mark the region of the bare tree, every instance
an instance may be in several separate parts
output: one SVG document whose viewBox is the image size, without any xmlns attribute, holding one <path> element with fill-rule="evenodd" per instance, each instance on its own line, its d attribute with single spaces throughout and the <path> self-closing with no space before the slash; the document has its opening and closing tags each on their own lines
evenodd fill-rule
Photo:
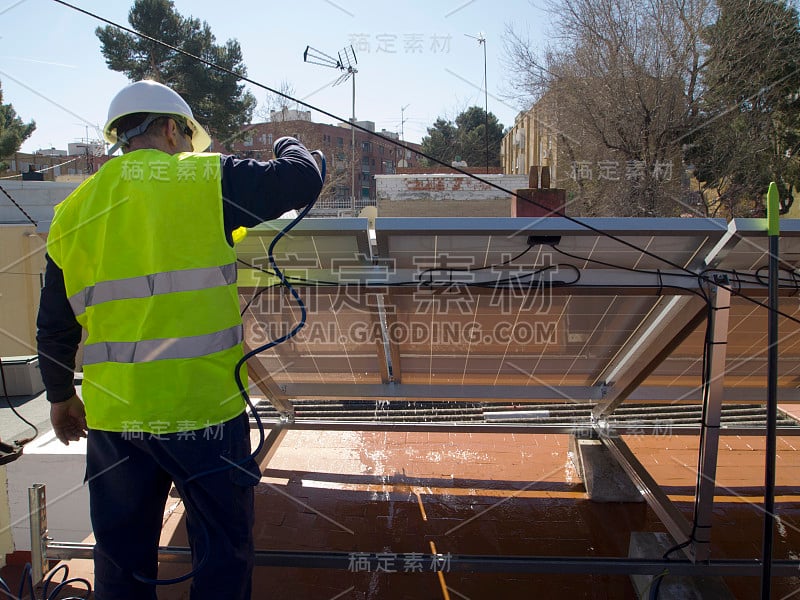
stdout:
<svg viewBox="0 0 800 600">
<path fill-rule="evenodd" d="M 682 185 L 681 140 L 697 110 L 701 72 L 705 58 L 701 32 L 713 16 L 712 0 L 562 0 L 547 7 L 555 18 L 558 35 L 555 43 L 539 56 L 524 37 L 509 27 L 506 36 L 506 64 L 515 76 L 513 87 L 516 96 L 538 104 L 558 130 L 559 164 L 567 165 L 568 171 L 557 174 L 574 197 L 570 211 L 586 215 L 650 216 L 674 215 L 691 211 L 696 205 Z"/>
<path fill-rule="evenodd" d="M 293 85 L 287 80 L 282 80 L 277 90 L 281 94 L 267 93 L 264 102 L 256 112 L 256 116 L 260 119 L 265 122 L 274 120 L 285 121 L 287 112 L 297 105 L 296 103 L 288 98 L 295 96 L 295 90 Z"/>
</svg>

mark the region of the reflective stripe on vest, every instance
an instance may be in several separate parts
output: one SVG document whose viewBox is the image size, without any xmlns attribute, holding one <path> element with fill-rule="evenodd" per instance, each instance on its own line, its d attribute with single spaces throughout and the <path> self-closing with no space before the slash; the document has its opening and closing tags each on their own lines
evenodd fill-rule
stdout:
<svg viewBox="0 0 800 600">
<path fill-rule="evenodd" d="M 83 396 L 88 428 L 109 431 L 144 431 L 161 435 L 224 422 L 241 413 L 245 405 L 233 377 L 233 368 L 242 356 L 242 329 L 235 271 L 236 253 L 225 239 L 220 156 L 215 154 L 171 154 L 145 148 L 109 160 L 57 207 L 47 240 L 48 254 L 64 273 L 64 286 L 79 323 L 86 329 Z"/>
<path fill-rule="evenodd" d="M 84 313 L 87 307 L 110 301 L 139 298 L 145 298 L 166 293 L 194 291 L 236 283 L 237 274 L 235 262 L 221 266 L 174 271 L 116 280 L 103 281 L 82 290 L 68 299 L 76 317 Z"/>
<path fill-rule="evenodd" d="M 84 349 L 84 365 L 90 365 L 104 362 L 123 363 L 140 363 L 168 359 L 183 359 L 200 357 L 231 348 L 241 343 L 243 338 L 241 324 L 226 329 L 208 334 L 187 337 L 144 340 L 133 342 L 103 342 L 86 345 Z"/>
</svg>

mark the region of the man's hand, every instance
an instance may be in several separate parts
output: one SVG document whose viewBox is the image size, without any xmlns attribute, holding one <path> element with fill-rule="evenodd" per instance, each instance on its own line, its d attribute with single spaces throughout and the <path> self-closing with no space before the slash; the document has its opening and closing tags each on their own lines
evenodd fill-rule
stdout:
<svg viewBox="0 0 800 600">
<path fill-rule="evenodd" d="M 86 437 L 87 433 L 87 428 L 84 405 L 77 395 L 73 395 L 71 398 L 63 402 L 51 404 L 50 413 L 50 419 L 57 438 L 64 444 L 68 445 L 70 441 L 77 441 L 82 437 Z"/>
</svg>

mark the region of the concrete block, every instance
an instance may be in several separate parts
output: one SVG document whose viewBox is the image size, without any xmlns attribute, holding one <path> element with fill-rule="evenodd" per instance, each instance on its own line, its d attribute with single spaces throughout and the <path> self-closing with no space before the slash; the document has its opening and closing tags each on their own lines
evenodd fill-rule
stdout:
<svg viewBox="0 0 800 600">
<path fill-rule="evenodd" d="M 28 504 L 28 488 L 37 483 L 46 484 L 47 520 L 50 536 L 58 541 L 79 542 L 85 540 L 92 532 L 89 514 L 88 487 L 83 483 L 86 467 L 86 439 L 65 446 L 56 439 L 53 430 L 43 431 L 38 438 L 25 447 L 24 456 L 7 466 L 8 488 L 10 511 L 10 525 L 15 551 L 29 551 L 31 547 Z"/>
<path fill-rule="evenodd" d="M 734 596 L 729 590 L 722 579 L 718 577 L 703 577 L 671 576 L 667 574 L 662 577 L 657 596 L 659 600 L 733 600 Z M 629 558 L 657 559 L 662 557 L 664 553 L 676 545 L 675 541 L 667 533 L 653 532 L 632 532 L 629 547 Z M 649 598 L 653 577 L 649 575 L 630 575 L 638 599 L 643 600 Z M 676 557 L 684 555 L 676 553 Z"/>
<path fill-rule="evenodd" d="M 623 469 L 599 440 L 581 439 L 570 436 L 570 447 L 578 471 L 585 484 L 589 498 L 596 502 L 643 502 L 644 498 Z"/>
</svg>

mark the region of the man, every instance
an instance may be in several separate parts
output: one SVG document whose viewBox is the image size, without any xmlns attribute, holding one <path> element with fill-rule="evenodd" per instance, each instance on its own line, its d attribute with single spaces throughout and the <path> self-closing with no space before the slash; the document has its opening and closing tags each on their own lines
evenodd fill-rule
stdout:
<svg viewBox="0 0 800 600">
<path fill-rule="evenodd" d="M 232 232 L 307 205 L 320 193 L 322 180 L 314 159 L 296 139 L 283 138 L 274 143 L 275 159 L 266 163 L 204 153 L 211 140 L 183 99 L 169 88 L 153 81 L 140 81 L 122 89 L 111 102 L 104 132 L 107 141 L 123 148 L 123 156 L 112 159 L 57 206 L 48 237 L 48 258 L 37 326 L 41 371 L 51 405 L 51 421 L 57 437 L 65 444 L 87 435 L 87 473 L 95 547 L 95 595 L 98 600 L 156 599 L 157 545 L 168 491 L 173 482 L 184 499 L 194 572 L 191 599 L 249 599 L 253 558 L 253 487 L 261 475 L 251 453 L 246 407 L 234 381 L 234 366 L 243 354 Z M 75 395 L 73 368 L 82 328 L 86 330 L 82 400 Z"/>
</svg>

